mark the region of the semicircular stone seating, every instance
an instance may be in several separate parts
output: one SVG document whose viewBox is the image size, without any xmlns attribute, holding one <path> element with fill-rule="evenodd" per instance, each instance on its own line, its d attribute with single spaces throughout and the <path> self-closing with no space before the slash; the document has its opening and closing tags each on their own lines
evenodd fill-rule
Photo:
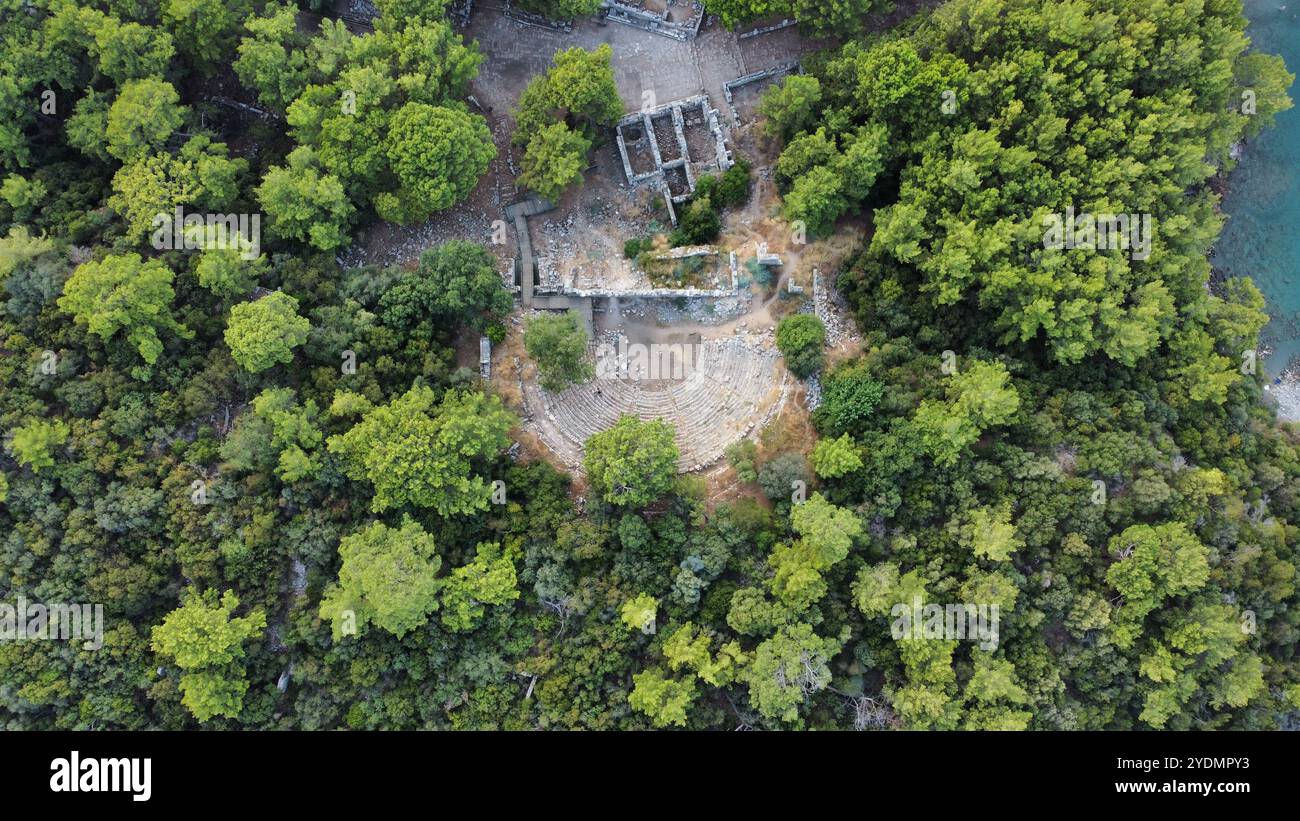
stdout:
<svg viewBox="0 0 1300 821">
<path fill-rule="evenodd" d="M 705 468 L 721 458 L 727 445 L 749 434 L 768 409 L 781 398 L 784 374 L 775 351 L 750 344 L 739 336 L 702 342 L 693 351 L 693 363 L 677 372 L 638 369 L 635 365 L 645 359 L 599 368 L 597 377 L 587 384 L 573 386 L 555 395 L 533 384 L 525 386 L 529 405 L 542 408 L 544 418 L 532 420 L 542 441 L 572 468 L 580 468 L 586 438 L 612 427 L 624 413 L 646 420 L 663 419 L 674 427 L 679 450 L 678 471 L 686 472 Z M 673 378 L 645 379 L 646 374 Z"/>
</svg>

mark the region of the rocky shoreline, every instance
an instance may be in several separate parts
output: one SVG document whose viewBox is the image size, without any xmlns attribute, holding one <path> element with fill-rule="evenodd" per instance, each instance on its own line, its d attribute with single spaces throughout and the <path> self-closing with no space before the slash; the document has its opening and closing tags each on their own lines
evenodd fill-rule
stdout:
<svg viewBox="0 0 1300 821">
<path fill-rule="evenodd" d="M 1288 422 L 1300 422 L 1300 356 L 1291 360 L 1280 374 L 1265 385 L 1265 390 L 1274 400 L 1279 419 Z"/>
</svg>

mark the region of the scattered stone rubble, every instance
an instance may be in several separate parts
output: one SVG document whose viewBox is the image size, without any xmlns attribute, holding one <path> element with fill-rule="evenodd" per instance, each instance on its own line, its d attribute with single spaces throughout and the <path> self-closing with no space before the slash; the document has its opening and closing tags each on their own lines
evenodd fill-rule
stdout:
<svg viewBox="0 0 1300 821">
<path fill-rule="evenodd" d="M 813 309 L 826 328 L 826 341 L 828 346 L 834 346 L 843 341 L 855 342 L 859 338 L 854 322 L 833 281 L 828 283 L 824 281 L 819 269 L 813 268 Z"/>
<path fill-rule="evenodd" d="M 448 14 L 458 25 L 463 27 L 468 25 L 471 17 L 474 5 L 474 0 L 453 0 L 448 9 Z"/>
<path fill-rule="evenodd" d="M 805 404 L 808 410 L 812 411 L 819 407 L 822 401 L 822 388 L 818 374 L 812 374 L 805 381 Z"/>
<path fill-rule="evenodd" d="M 1300 356 L 1291 361 L 1281 374 L 1270 383 L 1264 386 L 1265 391 L 1274 399 L 1279 418 L 1284 421 L 1295 422 L 1300 422 Z"/>
</svg>

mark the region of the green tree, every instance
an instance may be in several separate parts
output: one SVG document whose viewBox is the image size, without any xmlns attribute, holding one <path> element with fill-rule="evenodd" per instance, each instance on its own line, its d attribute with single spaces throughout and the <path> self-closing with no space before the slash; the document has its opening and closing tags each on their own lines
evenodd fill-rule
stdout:
<svg viewBox="0 0 1300 821">
<path fill-rule="evenodd" d="M 607 43 L 591 51 L 576 47 L 561 51 L 554 55 L 552 66 L 545 75 L 533 79 L 521 95 L 514 142 L 525 146 L 546 127 L 557 121 L 562 121 L 589 138 L 594 137 L 598 127 L 611 125 L 623 114 L 623 106 L 614 78 L 612 66 L 612 49 Z"/>
<path fill-rule="evenodd" d="M 1237 82 L 1243 90 L 1240 94 L 1243 106 L 1248 98 L 1255 104 L 1253 114 L 1245 111 L 1250 120 L 1245 129 L 1245 137 L 1250 138 L 1257 136 L 1264 128 L 1272 126 L 1276 115 L 1291 108 L 1293 104 L 1287 93 L 1295 79 L 1295 75 L 1287 71 L 1283 60 L 1279 56 L 1255 52 L 1242 55 L 1234 67 Z"/>
<path fill-rule="evenodd" d="M 443 582 L 436 577 L 441 565 L 433 537 L 409 517 L 404 517 L 400 528 L 391 528 L 378 521 L 340 540 L 338 551 L 342 561 L 338 581 L 327 588 L 321 599 L 320 615 L 331 622 L 334 639 L 359 634 L 370 622 L 400 638 L 425 623 L 431 613 L 438 609 Z"/>
<path fill-rule="evenodd" d="M 517 4 L 520 8 L 543 16 L 551 20 L 568 21 L 597 14 L 601 7 L 601 0 L 520 0 Z"/>
<path fill-rule="evenodd" d="M 393 116 L 384 151 L 402 187 L 395 193 L 383 192 L 375 198 L 376 211 L 382 218 L 403 224 L 410 224 L 424 220 L 437 211 L 445 210 L 469 195 L 496 155 L 496 149 L 484 118 L 458 109 L 409 102 Z"/>
<path fill-rule="evenodd" d="M 815 314 L 799 313 L 789 315 L 783 318 L 778 325 L 776 336 L 777 346 L 785 358 L 787 367 L 797 376 L 807 377 L 821 368 L 823 360 L 823 349 L 826 337 L 824 324 Z"/>
<path fill-rule="evenodd" d="M 446 581 L 443 596 L 441 616 L 443 624 L 453 631 L 462 632 L 470 630 L 480 622 L 485 612 L 484 605 L 505 605 L 519 598 L 515 565 L 509 556 L 504 554 L 498 543 L 481 543 L 477 545 L 474 560 L 467 565 L 454 569 Z"/>
<path fill-rule="evenodd" d="M 676 463 L 679 455 L 672 426 L 662 420 L 643 421 L 629 415 L 623 415 L 615 425 L 609 429 L 592 435 L 586 442 L 585 464 L 588 477 L 594 491 L 607 503 L 623 506 L 642 507 L 656 500 L 670 489 L 676 474 Z"/>
<path fill-rule="evenodd" d="M 1109 551 L 1117 560 L 1106 570 L 1106 580 L 1124 600 L 1111 623 L 1115 644 L 1122 648 L 1130 646 L 1141 635 L 1143 619 L 1169 597 L 1186 595 L 1204 587 L 1210 576 L 1207 549 L 1180 521 L 1158 525 L 1132 525 L 1109 541 Z"/>
<path fill-rule="evenodd" d="M 872 419 L 874 410 L 883 398 L 884 387 L 864 366 L 850 364 L 832 370 L 823 380 L 822 402 L 813 413 L 813 421 L 824 436 L 837 436 L 845 434 L 859 435 L 866 432 Z"/>
<path fill-rule="evenodd" d="M 814 131 L 801 134 L 790 141 L 783 150 L 776 164 L 777 177 L 783 184 L 788 186 L 806 176 L 815 168 L 831 168 L 842 159 L 834 135 L 823 126 Z"/>
<path fill-rule="evenodd" d="M 152 632 L 152 647 L 155 652 L 172 660 L 181 670 L 180 688 L 183 694 L 182 702 L 201 723 L 219 715 L 234 718 L 241 712 L 248 683 L 242 662 L 245 642 L 259 637 L 266 624 L 265 612 L 256 608 L 243 617 L 233 616 L 241 601 L 233 591 L 227 590 L 218 601 L 215 590 L 209 589 L 201 595 L 191 587 L 183 594 L 181 607 L 172 611 Z"/>
<path fill-rule="evenodd" d="M 791 514 L 791 525 L 803 538 L 778 546 L 769 557 L 769 565 L 775 570 L 770 582 L 771 591 L 785 608 L 795 614 L 804 612 L 826 594 L 828 587 L 823 578 L 825 572 L 847 557 L 853 542 L 862 532 L 861 523 L 852 511 L 839 508 L 828 502 L 817 492 L 810 499 L 793 507 Z"/>
<path fill-rule="evenodd" d="M 749 161 L 743 158 L 737 157 L 731 166 L 724 172 L 715 188 L 710 194 L 711 201 L 719 208 L 729 208 L 743 205 L 749 201 L 752 165 Z M 697 182 L 697 193 L 699 188 Z"/>
<path fill-rule="evenodd" d="M 830 167 L 819 165 L 798 177 L 784 199 L 785 216 L 789 221 L 803 223 L 809 237 L 820 237 L 828 235 L 833 230 L 835 222 L 844 212 L 848 204 L 844 187 L 847 180 Z"/>
<path fill-rule="evenodd" d="M 297 314 L 298 300 L 278 290 L 259 299 L 234 305 L 231 310 L 224 337 L 235 361 L 250 372 L 257 373 L 279 364 L 286 364 L 293 361 L 293 349 L 306 342 L 311 328 L 309 320 Z"/>
<path fill-rule="evenodd" d="M 820 478 L 838 478 L 861 468 L 863 464 L 856 445 L 847 433 L 836 439 L 820 439 L 815 446 L 811 455 L 811 462 L 814 470 Z"/>
<path fill-rule="evenodd" d="M 94 31 L 94 43 L 92 50 L 98 61 L 99 71 L 119 84 L 132 80 L 164 76 L 170 59 L 175 52 L 172 35 L 161 28 L 142 25 L 134 22 L 122 23 L 111 17 L 107 17 Z"/>
<path fill-rule="evenodd" d="M 853 541 L 862 534 L 862 523 L 852 511 L 844 509 L 830 503 L 819 493 L 814 493 L 807 501 L 794 507 L 791 512 L 791 525 L 812 549 L 811 553 L 819 570 L 828 568 L 846 558 Z"/>
<path fill-rule="evenodd" d="M 1019 537 L 1015 526 L 1011 521 L 1011 505 L 1008 500 L 995 507 L 981 507 L 968 510 L 960 525 L 960 541 L 963 547 L 969 549 L 978 557 L 1000 562 L 1009 560 L 1011 554 L 1024 548 L 1024 541 Z"/>
<path fill-rule="evenodd" d="M 264 255 L 251 256 L 253 248 L 238 232 L 229 233 L 220 224 L 203 229 L 202 249 L 194 266 L 194 271 L 200 285 L 222 298 L 242 297 L 251 292 L 270 267 Z"/>
<path fill-rule="evenodd" d="M 3 183 L 0 187 L 0 196 L 12 209 L 15 222 L 25 221 L 32 215 L 38 205 L 45 199 L 47 192 L 45 185 L 39 180 L 30 180 L 14 173 L 5 178 Z"/>
<path fill-rule="evenodd" d="M 807 462 L 801 453 L 794 452 L 779 454 L 762 464 L 758 472 L 758 482 L 765 495 L 773 501 L 790 500 L 796 482 L 806 484 L 810 477 Z"/>
<path fill-rule="evenodd" d="M 158 331 L 167 331 L 188 339 L 193 334 L 173 318 L 170 307 L 174 294 L 172 287 L 174 273 L 158 259 L 142 260 L 138 254 L 130 253 L 84 263 L 74 271 L 58 301 L 58 307 L 105 341 L 124 331 L 127 342 L 134 347 L 147 365 L 153 365 L 164 350 Z"/>
<path fill-rule="evenodd" d="M 759 114 L 765 118 L 764 128 L 771 134 L 786 139 L 797 133 L 806 130 L 816 122 L 816 114 L 822 99 L 821 83 L 815 76 L 800 74 L 789 75 L 783 82 L 771 86 L 765 91 L 759 106 Z"/>
<path fill-rule="evenodd" d="M 964 449 L 975 442 L 986 428 L 1006 423 L 1019 409 L 1020 399 L 1016 389 L 1009 384 L 1010 376 L 1002 363 L 975 360 L 948 381 L 946 402 L 927 400 L 922 402 L 912 420 L 923 446 L 939 465 L 954 464 Z"/>
<path fill-rule="evenodd" d="M 240 416 L 231 434 L 222 445 L 220 453 L 223 460 L 237 468 L 250 471 L 269 469 L 271 460 L 275 460 L 274 473 L 286 483 L 312 478 L 320 471 L 321 463 L 317 450 L 324 436 L 318 425 L 319 412 L 315 402 L 310 399 L 299 405 L 291 388 L 268 388 L 252 400 L 253 413 Z"/>
<path fill-rule="evenodd" d="M 175 207 L 194 203 L 202 191 L 192 164 L 183 164 L 166 152 L 140 155 L 125 163 L 114 175 L 112 181 L 114 192 L 107 203 L 126 221 L 128 235 L 137 240 L 142 239 L 160 228 L 168 232 L 172 230 L 172 219 Z M 156 220 L 160 216 L 167 221 L 161 227 Z"/>
<path fill-rule="evenodd" d="M 691 675 L 681 679 L 669 678 L 661 668 L 651 668 L 633 675 L 633 688 L 628 697 L 629 704 L 638 711 L 650 717 L 653 727 L 664 727 L 672 725 L 685 726 L 687 718 L 687 711 L 696 698 L 695 676 Z"/>
<path fill-rule="evenodd" d="M 55 466 L 54 451 L 63 446 L 70 434 L 70 427 L 61 420 L 48 421 L 33 419 L 14 429 L 12 437 L 8 445 L 8 449 L 19 464 L 28 466 L 35 472 Z"/>
<path fill-rule="evenodd" d="M 161 17 L 176 37 L 178 48 L 198 66 L 206 71 L 214 68 L 228 56 L 233 48 L 239 21 L 243 20 L 251 10 L 248 0 L 161 0 Z"/>
<path fill-rule="evenodd" d="M 756 482 L 758 478 L 757 462 L 758 456 L 757 445 L 750 439 L 746 438 L 737 441 L 727 446 L 724 452 L 729 463 L 736 472 L 737 478 L 743 482 Z"/>
<path fill-rule="evenodd" d="M 719 15 L 723 23 L 730 28 L 758 19 L 778 15 L 794 17 L 805 28 L 819 35 L 852 33 L 862 28 L 869 12 L 876 8 L 889 6 L 879 0 L 716 0 L 708 6 L 710 13 Z"/>
<path fill-rule="evenodd" d="M 306 38 L 298 33 L 296 27 L 296 8 L 288 3 L 267 3 L 262 16 L 249 16 L 243 24 L 248 34 L 239 41 L 238 57 L 232 65 L 241 82 L 247 87 L 256 91 L 260 103 L 283 112 L 305 89 L 312 75 L 312 68 Z"/>
<path fill-rule="evenodd" d="M 657 612 L 659 605 L 658 600 L 654 597 L 644 593 L 639 594 L 625 601 L 620 608 L 620 620 L 631 631 L 638 631 L 646 634 L 655 632 Z"/>
<path fill-rule="evenodd" d="M 721 218 L 708 196 L 701 196 L 697 193 L 681 212 L 678 227 L 672 234 L 670 239 L 674 246 L 695 245 L 707 244 L 716 241 L 721 231 Z"/>
<path fill-rule="evenodd" d="M 882 124 L 872 124 L 861 129 L 847 141 L 842 155 L 838 157 L 832 168 L 844 178 L 843 194 L 850 205 L 859 204 L 869 196 L 877 178 L 884 171 L 888 148 L 888 130 Z"/>
<path fill-rule="evenodd" d="M 548 200 L 556 201 L 570 185 L 580 182 L 587 163 L 587 153 L 591 147 L 591 142 L 581 134 L 573 131 L 564 121 L 558 121 L 541 129 L 528 142 L 522 162 L 522 172 L 518 181 Z"/>
<path fill-rule="evenodd" d="M 951 378 L 947 391 L 949 398 L 957 409 L 968 415 L 981 430 L 991 426 L 1000 425 L 1008 422 L 1020 407 L 1020 398 L 1014 386 L 1010 385 L 1010 376 L 1003 363 L 974 360 Z"/>
<path fill-rule="evenodd" d="M 377 0 L 376 5 L 380 12 L 382 20 L 381 25 L 389 24 L 393 21 L 419 20 L 425 22 L 433 22 L 441 20 L 444 15 L 451 0 Z"/>
<path fill-rule="evenodd" d="M 964 696 L 970 705 L 963 723 L 963 729 L 986 730 L 1023 730 L 1027 728 L 1033 713 L 1011 708 L 1030 704 L 1032 700 L 1027 691 L 1016 681 L 1014 665 L 1008 659 L 996 658 L 985 652 L 977 651 L 972 654 L 975 662 L 973 673 L 964 690 Z"/>
<path fill-rule="evenodd" d="M 270 220 L 269 229 L 276 236 L 308 243 L 321 250 L 333 250 L 349 243 L 346 230 L 355 210 L 349 201 L 342 185 L 336 177 L 321 173 L 314 151 L 301 145 L 288 155 L 286 166 L 270 168 L 256 191 L 258 199 Z"/>
<path fill-rule="evenodd" d="M 545 313 L 529 319 L 525 327 L 524 338 L 525 349 L 537 366 L 539 374 L 539 382 L 547 391 L 560 392 L 572 384 L 588 382 L 594 374 L 594 367 L 587 359 L 587 336 L 576 313 L 570 311 L 562 313 Z"/>
<path fill-rule="evenodd" d="M 172 84 L 153 77 L 128 82 L 123 85 L 116 99 L 108 109 L 104 129 L 107 152 L 121 161 L 127 161 L 163 146 L 184 120 L 188 110 L 179 104 L 179 96 Z"/>
<path fill-rule="evenodd" d="M 382 218 L 411 224 L 464 198 L 494 155 L 495 147 L 482 116 L 468 113 L 462 101 L 482 59 L 474 43 L 466 44 L 445 19 L 433 19 L 432 6 L 414 12 L 402 4 L 399 18 L 379 17 L 375 32 L 354 38 L 340 21 L 324 24 L 308 46 L 309 82 L 285 110 L 291 134 L 304 149 L 309 147 L 324 173 L 338 180 L 352 205 L 372 207 Z M 274 47 L 266 55 L 274 66 L 278 58 Z M 290 89 L 271 90 L 287 101 Z M 297 46 L 292 39 L 284 47 L 290 55 Z"/>
<path fill-rule="evenodd" d="M 350 477 L 370 481 L 376 490 L 371 507 L 376 513 L 406 505 L 435 509 L 442 517 L 486 510 L 492 493 L 492 484 L 474 472 L 510 443 L 508 433 L 516 420 L 497 397 L 468 392 L 449 391 L 435 407 L 435 395 L 429 387 L 417 386 L 387 405 L 376 407 L 367 412 L 360 423 L 344 434 L 328 438 L 328 450 L 340 456 Z"/>
<path fill-rule="evenodd" d="M 385 324 L 393 328 L 410 329 L 429 319 L 447 324 L 464 323 L 475 329 L 508 314 L 513 307 L 513 298 L 502 282 L 495 257 L 481 244 L 462 240 L 452 240 L 422 252 L 416 271 L 402 274 L 398 281 L 383 293 L 379 301 L 380 314 Z"/>
<path fill-rule="evenodd" d="M 710 631 L 698 628 L 691 622 L 686 622 L 667 636 L 662 645 L 662 652 L 671 670 L 676 671 L 686 668 L 697 673 L 702 680 L 716 688 L 730 685 L 749 658 L 741 649 L 738 642 L 726 642 L 715 655 L 709 652 Z"/>
<path fill-rule="evenodd" d="M 65 254 L 49 237 L 32 235 L 25 226 L 10 226 L 8 235 L 0 239 L 0 286 L 10 295 L 4 307 L 12 317 L 34 316 L 58 296 L 70 271 Z"/>
<path fill-rule="evenodd" d="M 839 641 L 818 637 L 807 623 L 781 626 L 774 636 L 758 645 L 752 663 L 742 676 L 748 684 L 751 703 L 765 718 L 791 723 L 798 719 L 798 709 L 808 695 L 825 689 L 831 682 L 830 660 L 840 649 Z"/>
<path fill-rule="evenodd" d="M 108 204 L 127 221 L 129 237 L 140 241 L 148 235 L 156 248 L 180 248 L 179 239 L 171 236 L 174 209 L 178 206 L 197 206 L 216 213 L 235 203 L 248 163 L 242 158 L 231 159 L 225 143 L 215 143 L 205 136 L 200 135 L 190 138 L 176 155 L 163 152 L 140 155 L 125 163 L 112 177 L 114 193 Z M 192 226 L 185 231 L 201 230 Z"/>
<path fill-rule="evenodd" d="M 110 103 L 109 95 L 97 92 L 92 89 L 77 101 L 64 127 L 68 144 L 94 159 L 107 162 L 112 158 L 108 150 L 106 133 Z"/>
</svg>

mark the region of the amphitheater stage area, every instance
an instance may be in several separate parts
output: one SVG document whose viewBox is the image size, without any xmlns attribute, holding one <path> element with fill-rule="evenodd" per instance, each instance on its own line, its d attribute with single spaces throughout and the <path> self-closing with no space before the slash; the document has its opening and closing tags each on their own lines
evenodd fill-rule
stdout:
<svg viewBox="0 0 1300 821">
<path fill-rule="evenodd" d="M 584 443 L 589 436 L 612 427 L 624 413 L 646 420 L 662 419 L 674 425 L 679 453 L 678 472 L 699 471 L 718 463 L 728 445 L 755 432 L 781 406 L 787 387 L 787 375 L 775 351 L 740 334 L 728 337 L 681 343 L 691 351 L 689 365 L 666 372 L 647 373 L 633 356 L 612 368 L 597 354 L 598 378 L 553 395 L 538 386 L 533 379 L 520 381 L 526 412 L 533 418 L 530 427 L 557 458 L 571 468 L 581 472 Z"/>
</svg>

